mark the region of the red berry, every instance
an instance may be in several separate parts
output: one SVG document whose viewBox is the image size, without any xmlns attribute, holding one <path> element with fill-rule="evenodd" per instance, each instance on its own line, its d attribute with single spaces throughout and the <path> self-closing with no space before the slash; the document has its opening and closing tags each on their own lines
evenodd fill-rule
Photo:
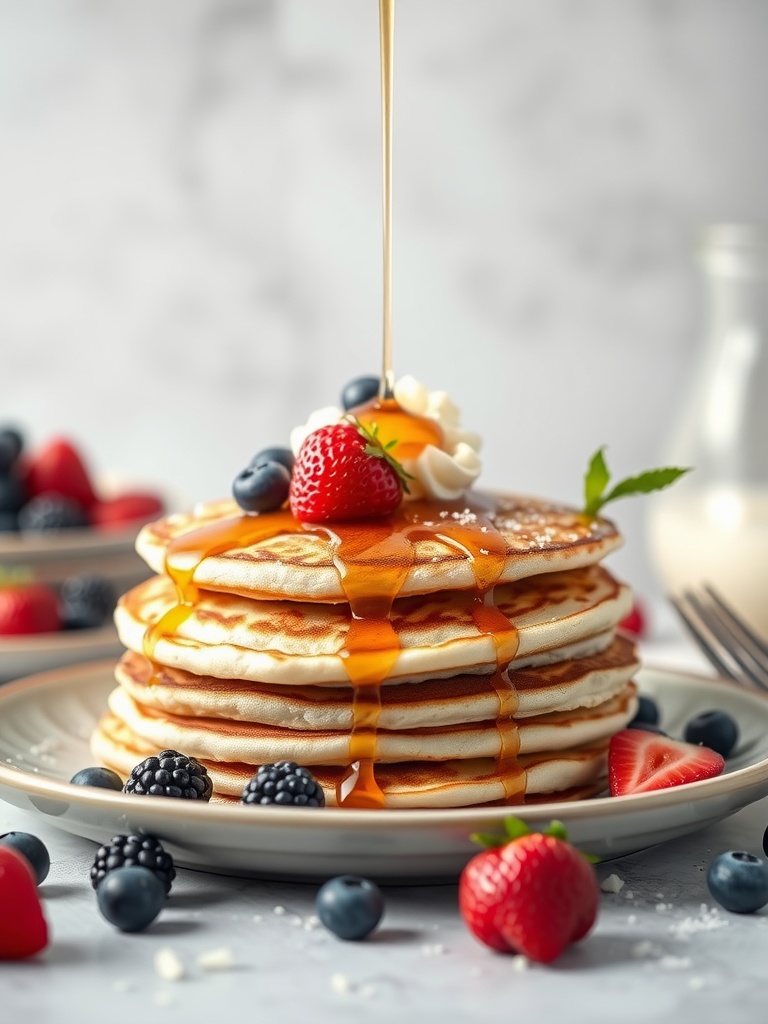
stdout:
<svg viewBox="0 0 768 1024">
<path fill-rule="evenodd" d="M 48 929 L 39 898 L 35 875 L 25 857 L 10 847 L 0 846 L 0 960 L 12 960 L 30 957 L 44 949 L 48 942 Z"/>
<path fill-rule="evenodd" d="M 630 613 L 619 623 L 619 629 L 638 638 L 644 637 L 646 630 L 646 617 L 641 603 L 636 598 Z"/>
<path fill-rule="evenodd" d="M 725 763 L 722 756 L 709 748 L 671 739 L 666 736 L 640 729 L 625 729 L 614 735 L 610 741 L 608 762 L 609 782 L 611 794 L 617 796 L 663 789 L 717 776 L 722 773 Z"/>
<path fill-rule="evenodd" d="M 61 627 L 58 597 L 54 591 L 41 584 L 16 584 L 0 585 L 0 636 L 34 634 L 58 631 Z"/>
<path fill-rule="evenodd" d="M 89 515 L 91 525 L 104 530 L 119 529 L 127 525 L 147 522 L 160 515 L 164 510 L 164 505 L 160 498 L 153 494 L 133 491 L 105 501 L 98 501 L 91 507 Z"/>
<path fill-rule="evenodd" d="M 532 833 L 513 840 L 505 845 L 480 853 L 469 862 L 462 873 L 459 885 L 459 908 L 469 929 L 481 942 L 498 951 L 520 953 L 535 961 L 547 963 L 559 956 L 567 946 L 585 936 L 595 923 L 599 902 L 599 890 L 594 870 L 583 855 L 570 844 L 551 835 Z"/>
<path fill-rule="evenodd" d="M 309 522 L 336 521 L 389 515 L 400 505 L 404 488 L 404 472 L 379 441 L 374 430 L 369 431 L 358 422 L 345 422 L 319 428 L 307 437 L 300 449 L 293 469 L 289 495 L 290 507 L 295 518 Z"/>
<path fill-rule="evenodd" d="M 30 499 L 42 494 L 56 494 L 74 500 L 83 508 L 89 509 L 97 499 L 88 473 L 80 455 L 66 439 L 54 439 L 28 460 L 25 467 L 27 491 Z"/>
</svg>

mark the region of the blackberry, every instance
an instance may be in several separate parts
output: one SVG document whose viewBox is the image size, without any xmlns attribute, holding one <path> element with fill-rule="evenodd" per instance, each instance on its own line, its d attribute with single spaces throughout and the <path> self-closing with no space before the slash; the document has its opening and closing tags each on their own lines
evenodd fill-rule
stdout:
<svg viewBox="0 0 768 1024">
<path fill-rule="evenodd" d="M 138 866 L 148 868 L 163 885 L 167 896 L 170 891 L 172 882 L 176 875 L 171 855 L 165 850 L 159 840 L 151 836 L 133 834 L 115 836 L 109 843 L 100 847 L 96 853 L 90 873 L 92 887 L 96 889 L 107 874 L 117 868 Z"/>
<path fill-rule="evenodd" d="M 75 500 L 52 494 L 44 494 L 33 498 L 21 508 L 18 518 L 19 528 L 23 531 L 57 531 L 62 529 L 83 528 L 88 525 L 85 513 L 81 506 Z"/>
<path fill-rule="evenodd" d="M 212 794 L 212 782 L 205 767 L 196 760 L 173 750 L 165 750 L 156 755 L 152 755 L 134 767 L 124 787 L 124 792 L 139 795 L 174 797 L 195 800 L 209 801 Z"/>
<path fill-rule="evenodd" d="M 262 765 L 255 776 L 248 782 L 243 791 L 241 802 L 245 804 L 254 804 L 288 806 L 322 807 L 326 804 L 323 789 L 308 769 L 288 761 L 280 761 L 273 764 Z"/>
<path fill-rule="evenodd" d="M 105 577 L 95 574 L 83 574 L 67 578 L 62 585 L 60 593 L 61 603 L 61 613 L 65 629 L 97 628 L 109 620 L 115 608 L 116 596 L 112 584 Z"/>
</svg>

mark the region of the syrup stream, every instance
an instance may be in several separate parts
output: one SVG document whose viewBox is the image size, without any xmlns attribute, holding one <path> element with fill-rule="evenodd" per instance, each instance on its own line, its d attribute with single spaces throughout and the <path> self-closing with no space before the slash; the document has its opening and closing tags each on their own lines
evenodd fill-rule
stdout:
<svg viewBox="0 0 768 1024">
<path fill-rule="evenodd" d="M 394 377 L 392 355 L 392 131 L 394 16 L 395 0 L 379 0 L 382 121 L 383 195 L 383 359 L 380 398 L 391 399 L 394 394 Z"/>
</svg>

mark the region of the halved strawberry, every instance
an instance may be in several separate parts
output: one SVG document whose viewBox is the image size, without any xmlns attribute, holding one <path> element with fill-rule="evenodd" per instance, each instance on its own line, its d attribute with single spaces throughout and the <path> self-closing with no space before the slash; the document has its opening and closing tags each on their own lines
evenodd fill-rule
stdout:
<svg viewBox="0 0 768 1024">
<path fill-rule="evenodd" d="M 96 495 L 89 476 L 81 456 L 71 443 L 65 439 L 58 438 L 51 441 L 42 449 L 30 457 L 25 464 L 25 475 L 28 494 L 30 499 L 43 494 L 56 494 L 74 500 L 84 509 L 88 509 L 96 502 Z"/>
<path fill-rule="evenodd" d="M 626 729 L 612 736 L 609 748 L 608 762 L 609 782 L 611 795 L 616 796 L 652 791 L 685 784 L 717 776 L 722 773 L 725 763 L 723 757 L 711 749 L 671 739 L 665 736 L 640 729 Z"/>
<path fill-rule="evenodd" d="M 111 499 L 96 502 L 90 509 L 89 518 L 92 525 L 103 530 L 119 529 L 127 525 L 147 522 L 161 514 L 164 509 L 163 501 L 154 494 L 142 492 L 132 492 L 123 494 Z"/>
</svg>

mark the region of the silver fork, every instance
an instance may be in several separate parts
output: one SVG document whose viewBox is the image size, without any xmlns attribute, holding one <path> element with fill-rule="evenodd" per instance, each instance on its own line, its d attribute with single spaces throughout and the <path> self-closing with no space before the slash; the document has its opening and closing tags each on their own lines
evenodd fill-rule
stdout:
<svg viewBox="0 0 768 1024">
<path fill-rule="evenodd" d="M 744 685 L 755 687 L 768 691 L 768 642 L 756 634 L 717 593 L 710 585 L 704 585 L 701 594 L 688 589 L 680 596 L 670 596 L 671 603 L 703 653 L 718 672 Z"/>
</svg>

